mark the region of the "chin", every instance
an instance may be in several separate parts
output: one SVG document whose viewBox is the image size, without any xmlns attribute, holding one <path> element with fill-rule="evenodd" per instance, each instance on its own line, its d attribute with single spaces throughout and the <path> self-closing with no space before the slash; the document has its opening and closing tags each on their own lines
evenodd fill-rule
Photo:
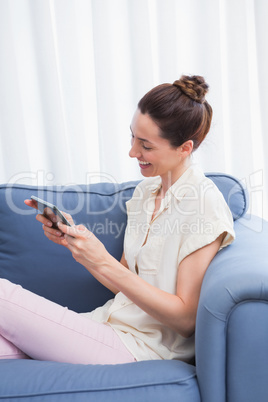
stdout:
<svg viewBox="0 0 268 402">
<path fill-rule="evenodd" d="M 141 172 L 142 176 L 147 177 L 156 177 L 157 175 L 157 174 L 151 171 L 147 171 L 146 169 L 141 169 Z"/>
</svg>

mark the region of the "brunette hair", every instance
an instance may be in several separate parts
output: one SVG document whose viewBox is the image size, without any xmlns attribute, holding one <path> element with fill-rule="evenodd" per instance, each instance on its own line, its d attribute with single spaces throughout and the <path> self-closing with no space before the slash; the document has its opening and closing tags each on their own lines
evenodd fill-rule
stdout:
<svg viewBox="0 0 268 402">
<path fill-rule="evenodd" d="M 205 96 L 209 88 L 203 77 L 199 76 L 183 76 L 172 84 L 164 84 L 157 86 L 148 92 L 138 103 L 138 107 L 142 114 L 148 114 L 155 123 L 157 124 L 161 131 L 160 136 L 170 141 L 171 147 L 178 147 L 188 140 L 193 140 L 193 150 L 197 149 L 206 136 L 210 128 L 213 112 L 211 107 L 205 99 Z"/>
</svg>

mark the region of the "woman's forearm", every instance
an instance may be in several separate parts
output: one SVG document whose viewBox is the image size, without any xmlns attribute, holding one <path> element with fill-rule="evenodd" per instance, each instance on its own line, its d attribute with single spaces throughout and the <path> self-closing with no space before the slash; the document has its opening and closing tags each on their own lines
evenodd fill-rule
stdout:
<svg viewBox="0 0 268 402">
<path fill-rule="evenodd" d="M 118 287 L 114 286 L 114 285 L 111 281 L 107 279 L 102 275 L 101 275 L 99 271 L 95 269 L 91 269 L 91 268 L 87 266 L 86 268 L 98 281 L 116 295 L 119 291 Z M 127 263 L 125 259 L 124 252 L 120 261 L 120 264 L 124 270 L 129 269 Z"/>
<path fill-rule="evenodd" d="M 151 285 L 138 276 L 127 269 L 115 259 L 111 255 L 105 264 L 98 268 L 98 270 L 100 277 L 112 286 L 120 291 L 134 303 L 147 313 L 165 325 L 175 330 L 183 336 L 188 337 L 194 332 L 195 320 L 195 314 L 192 313 L 178 295 L 173 295 Z"/>
<path fill-rule="evenodd" d="M 112 293 L 117 294 L 119 291 L 119 289 L 112 284 L 111 281 L 108 280 L 102 275 L 97 271 L 96 270 L 88 269 L 88 270 L 98 281 L 99 282 L 111 291 Z"/>
</svg>

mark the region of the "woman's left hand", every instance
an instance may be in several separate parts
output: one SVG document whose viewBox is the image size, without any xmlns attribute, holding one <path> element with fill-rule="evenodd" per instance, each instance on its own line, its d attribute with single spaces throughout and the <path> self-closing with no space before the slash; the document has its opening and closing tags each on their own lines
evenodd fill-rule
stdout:
<svg viewBox="0 0 268 402">
<path fill-rule="evenodd" d="M 91 232 L 83 225 L 79 225 L 70 227 L 62 223 L 58 223 L 58 228 L 64 233 L 64 237 L 67 243 L 67 247 L 71 252 L 75 260 L 84 266 L 90 271 L 95 271 L 103 265 L 108 262 L 110 255 L 101 241 L 98 240 L 95 235 Z"/>
</svg>

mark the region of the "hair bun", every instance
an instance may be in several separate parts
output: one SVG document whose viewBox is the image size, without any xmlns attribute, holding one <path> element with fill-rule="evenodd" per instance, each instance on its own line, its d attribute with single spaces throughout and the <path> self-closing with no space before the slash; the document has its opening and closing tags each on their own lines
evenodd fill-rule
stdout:
<svg viewBox="0 0 268 402">
<path fill-rule="evenodd" d="M 209 87 L 202 76 L 187 76 L 183 75 L 180 79 L 175 81 L 173 85 L 179 88 L 182 92 L 193 100 L 200 103 L 204 103 L 205 101 L 205 96 L 209 89 Z"/>
</svg>

